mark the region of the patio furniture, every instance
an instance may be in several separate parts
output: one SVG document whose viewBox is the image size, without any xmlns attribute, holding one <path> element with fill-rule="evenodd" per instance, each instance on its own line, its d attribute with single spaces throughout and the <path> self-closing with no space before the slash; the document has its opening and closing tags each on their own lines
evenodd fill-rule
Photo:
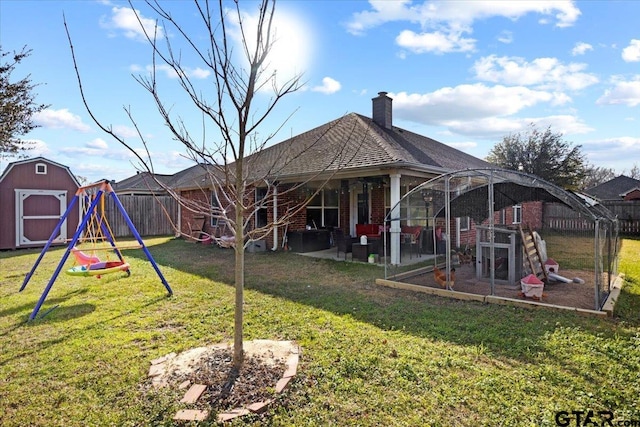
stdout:
<svg viewBox="0 0 640 427">
<path fill-rule="evenodd" d="M 360 237 L 363 235 L 367 236 L 367 238 L 372 238 L 379 237 L 381 232 L 382 225 L 376 224 L 356 224 L 355 229 L 356 227 L 356 237 Z"/>
<path fill-rule="evenodd" d="M 334 230 L 335 243 L 337 248 L 337 256 L 339 256 L 340 252 L 343 252 L 346 260 L 347 254 L 352 252 L 352 247 L 353 243 L 357 242 L 358 239 L 350 236 L 345 235 L 342 229 L 338 228 Z"/>
<path fill-rule="evenodd" d="M 330 231 L 325 229 L 319 229 L 317 230 L 306 230 L 288 231 L 287 238 L 288 245 L 291 251 L 299 253 L 313 252 L 330 248 Z"/>
<path fill-rule="evenodd" d="M 402 226 L 401 229 L 401 243 L 405 246 L 409 247 L 410 260 L 412 258 L 412 254 L 415 252 L 417 256 L 421 257 L 422 253 L 423 230 L 423 226 Z"/>
<path fill-rule="evenodd" d="M 352 248 L 352 259 L 363 262 L 368 262 L 368 258 L 370 254 L 375 254 L 378 246 L 378 242 L 373 243 L 362 244 L 358 243 L 353 243 Z"/>
</svg>

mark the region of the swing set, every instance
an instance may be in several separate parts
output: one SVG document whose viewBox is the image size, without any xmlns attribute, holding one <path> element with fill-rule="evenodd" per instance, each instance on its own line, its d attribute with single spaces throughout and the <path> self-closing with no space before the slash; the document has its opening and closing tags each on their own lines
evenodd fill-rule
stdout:
<svg viewBox="0 0 640 427">
<path fill-rule="evenodd" d="M 121 250 L 126 249 L 142 249 L 170 296 L 174 294 L 153 258 L 110 184 L 107 179 L 87 186 L 80 187 L 54 230 L 31 270 L 26 276 L 20 290 L 24 290 L 45 254 L 60 231 L 61 226 L 77 203 L 81 203 L 82 219 L 63 256 L 30 316 L 29 320 L 34 320 L 69 256 L 74 255 L 74 266 L 65 271 L 67 275 L 84 277 L 93 276 L 99 278 L 103 275 L 122 271 L 130 276 L 130 264 L 124 259 Z M 117 244 L 106 216 L 105 207 L 105 200 L 107 196 L 111 197 L 139 245 L 124 247 Z M 78 245 L 86 243 L 90 246 L 86 252 L 78 248 Z M 99 258 L 98 253 L 105 253 L 106 260 Z M 114 253 L 117 259 L 110 259 L 110 253 Z"/>
</svg>

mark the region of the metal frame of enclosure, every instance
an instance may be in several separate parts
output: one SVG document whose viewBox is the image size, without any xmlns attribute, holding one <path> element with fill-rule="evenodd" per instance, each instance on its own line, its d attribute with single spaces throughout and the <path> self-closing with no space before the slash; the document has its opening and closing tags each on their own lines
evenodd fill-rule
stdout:
<svg viewBox="0 0 640 427">
<path fill-rule="evenodd" d="M 441 253 L 444 259 L 447 276 L 452 266 L 452 249 L 455 257 L 455 248 L 452 244 L 452 225 L 456 225 L 456 218 L 471 218 L 476 229 L 485 229 L 487 238 L 486 247 L 488 252 L 490 292 L 494 294 L 496 283 L 495 271 L 496 249 L 501 244 L 494 239 L 503 227 L 495 222 L 499 211 L 526 202 L 538 201 L 555 209 L 554 218 L 541 218 L 539 233 L 560 235 L 559 241 L 572 245 L 572 236 L 577 236 L 585 249 L 585 258 L 581 265 L 584 270 L 594 271 L 594 308 L 600 311 L 617 275 L 617 264 L 620 245 L 617 218 L 595 200 L 581 194 L 565 190 L 536 176 L 516 171 L 497 169 L 467 169 L 444 174 L 418 185 L 401 198 L 399 203 L 391 207 L 385 221 L 391 231 L 389 239 L 400 239 L 400 235 L 392 233 L 409 220 L 434 224 L 438 223 L 446 234 L 446 247 L 432 250 L 434 254 Z M 398 272 L 398 266 L 391 265 L 385 252 L 385 279 Z M 427 207 L 421 210 L 422 216 L 417 215 L 418 211 L 405 208 L 422 205 Z"/>
</svg>

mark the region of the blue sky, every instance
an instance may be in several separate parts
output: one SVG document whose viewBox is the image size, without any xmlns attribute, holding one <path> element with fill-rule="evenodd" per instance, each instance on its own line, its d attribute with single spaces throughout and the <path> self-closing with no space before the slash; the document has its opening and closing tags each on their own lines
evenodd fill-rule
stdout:
<svg viewBox="0 0 640 427">
<path fill-rule="evenodd" d="M 270 63 L 282 77 L 303 70 L 305 86 L 284 100 L 260 129 L 259 137 L 269 134 L 286 122 L 273 140 L 278 142 L 354 111 L 371 117 L 371 99 L 384 90 L 393 98 L 394 125 L 428 136 L 481 158 L 507 134 L 526 130 L 531 123 L 563 134 L 566 141 L 581 145 L 590 163 L 622 173 L 640 164 L 640 3 L 636 1 L 320 1 L 280 1 L 276 7 L 278 40 Z M 4 50 L 18 50 L 26 45 L 33 53 L 14 71 L 13 80 L 29 75 L 36 84 L 37 102 L 51 105 L 34 119 L 41 126 L 25 137 L 37 143 L 32 155 L 40 155 L 71 167 L 74 173 L 91 181 L 104 178 L 120 180 L 136 173 L 136 164 L 131 153 L 96 127 L 82 104 L 63 22 L 65 15 L 88 102 L 101 123 L 111 126 L 136 148 L 142 149 L 124 109 L 128 108 L 146 139 L 157 173 L 174 173 L 191 165 L 180 145 L 171 139 L 149 95 L 132 76 L 146 74 L 151 61 L 150 47 L 142 39 L 138 23 L 132 16 L 128 3 L 115 1 L 36 1 L 0 0 L 0 44 Z M 163 97 L 197 129 L 201 123 L 187 112 L 177 78 L 161 71 L 159 78 Z M 162 2 L 198 38 L 196 19 L 189 2 Z M 185 54 L 184 64 L 204 87 L 213 80 L 202 64 Z M 146 24 L 156 16 L 141 2 L 134 2 Z M 240 2 L 248 17 L 255 13 L 255 1 Z M 268 100 L 269 94 L 260 92 L 258 101 Z"/>
</svg>

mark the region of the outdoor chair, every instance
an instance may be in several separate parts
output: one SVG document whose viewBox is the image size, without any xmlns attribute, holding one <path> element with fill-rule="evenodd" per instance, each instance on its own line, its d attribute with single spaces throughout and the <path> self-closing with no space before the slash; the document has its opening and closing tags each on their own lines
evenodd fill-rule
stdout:
<svg viewBox="0 0 640 427">
<path fill-rule="evenodd" d="M 422 254 L 422 245 L 424 233 L 423 232 L 423 227 L 419 226 L 410 227 L 406 226 L 402 228 L 402 239 L 401 243 L 409 248 L 410 260 L 414 252 L 420 258 Z"/>
<path fill-rule="evenodd" d="M 350 236 L 345 235 L 343 229 L 335 229 L 334 232 L 335 238 L 335 242 L 337 249 L 337 256 L 339 256 L 340 252 L 344 252 L 345 260 L 347 259 L 347 253 L 352 253 L 352 245 L 357 239 Z"/>
</svg>

